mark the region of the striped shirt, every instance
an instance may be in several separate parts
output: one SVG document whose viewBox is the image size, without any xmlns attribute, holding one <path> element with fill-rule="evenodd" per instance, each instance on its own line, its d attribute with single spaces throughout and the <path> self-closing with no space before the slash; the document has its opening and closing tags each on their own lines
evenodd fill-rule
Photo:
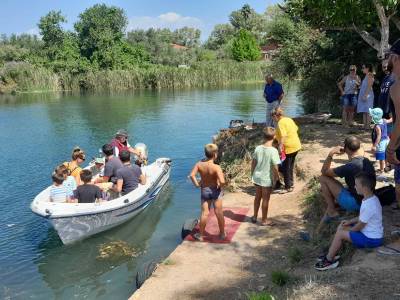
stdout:
<svg viewBox="0 0 400 300">
<path fill-rule="evenodd" d="M 52 185 L 50 191 L 50 201 L 53 202 L 59 203 L 66 202 L 67 198 L 67 192 L 64 186 L 60 185 L 58 186 Z"/>
</svg>

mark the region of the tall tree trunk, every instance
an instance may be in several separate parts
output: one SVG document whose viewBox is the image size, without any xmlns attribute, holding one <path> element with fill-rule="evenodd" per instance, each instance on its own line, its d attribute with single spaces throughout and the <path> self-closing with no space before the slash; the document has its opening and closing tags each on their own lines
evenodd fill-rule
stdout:
<svg viewBox="0 0 400 300">
<path fill-rule="evenodd" d="M 378 58 L 383 59 L 385 55 L 385 53 L 389 48 L 389 25 L 390 17 L 386 16 L 385 9 L 379 0 L 374 0 L 374 4 L 376 8 L 377 13 L 379 17 L 381 25 L 380 27 L 381 39 L 378 51 Z"/>
</svg>

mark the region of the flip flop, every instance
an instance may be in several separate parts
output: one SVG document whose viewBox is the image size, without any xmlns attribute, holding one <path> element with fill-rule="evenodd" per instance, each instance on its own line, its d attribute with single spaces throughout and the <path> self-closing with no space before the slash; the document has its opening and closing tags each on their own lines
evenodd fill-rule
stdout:
<svg viewBox="0 0 400 300">
<path fill-rule="evenodd" d="M 387 255 L 391 255 L 396 256 L 400 255 L 400 250 L 389 246 L 384 246 L 376 251 L 380 254 Z"/>
<path fill-rule="evenodd" d="M 268 223 L 262 222 L 261 221 L 260 226 L 271 226 L 271 227 L 275 225 L 276 224 L 272 221 Z"/>
</svg>

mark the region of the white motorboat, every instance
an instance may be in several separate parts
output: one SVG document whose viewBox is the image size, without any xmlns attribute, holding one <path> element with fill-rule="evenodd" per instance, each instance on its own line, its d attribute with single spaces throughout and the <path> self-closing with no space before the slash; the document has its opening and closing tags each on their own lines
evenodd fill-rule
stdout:
<svg viewBox="0 0 400 300">
<path fill-rule="evenodd" d="M 59 203 L 49 202 L 50 186 L 37 195 L 31 204 L 31 210 L 36 214 L 49 220 L 64 244 L 69 244 L 114 227 L 127 221 L 132 218 L 154 201 L 168 180 L 170 173 L 170 166 L 171 160 L 167 158 L 159 158 L 154 163 L 142 167 L 142 171 L 147 177 L 146 184 L 142 185 L 126 195 L 107 201 L 103 201 L 99 203 Z"/>
</svg>

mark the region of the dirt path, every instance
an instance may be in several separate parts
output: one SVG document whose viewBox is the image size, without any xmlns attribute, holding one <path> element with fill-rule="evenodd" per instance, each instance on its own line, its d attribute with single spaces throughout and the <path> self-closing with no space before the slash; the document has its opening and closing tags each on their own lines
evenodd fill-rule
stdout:
<svg viewBox="0 0 400 300">
<path fill-rule="evenodd" d="M 319 174 L 322 163 L 331 147 L 342 144 L 345 136 L 352 133 L 336 125 L 306 125 L 301 127 L 304 149 L 298 156 L 298 174 L 306 181 L 297 181 L 294 193 L 271 196 L 269 216 L 278 224 L 272 228 L 260 226 L 250 223 L 248 218 L 241 225 L 230 244 L 214 244 L 194 242 L 184 242 L 168 257 L 168 264 L 161 264 L 155 272 L 130 299 L 247 299 L 250 291 L 268 291 L 279 298 L 300 299 L 392 299 L 400 294 L 400 259 L 380 257 L 375 253 L 356 252 L 352 259 L 341 267 L 330 272 L 319 273 L 313 269 L 314 260 L 321 250 L 310 242 L 300 241 L 298 232 L 305 227 L 301 205 L 307 191 L 306 184 L 310 178 Z M 253 189 L 249 187 L 242 192 L 227 194 L 224 199 L 224 207 L 249 207 L 248 216 L 252 215 Z M 275 270 L 287 272 L 294 280 L 286 287 L 280 287 L 272 282 L 270 273 Z M 369 149 L 369 133 L 356 132 L 362 139 L 365 149 Z M 300 249 L 301 255 L 298 262 L 291 249 Z M 345 161 L 344 157 L 333 160 L 336 165 Z"/>
</svg>

